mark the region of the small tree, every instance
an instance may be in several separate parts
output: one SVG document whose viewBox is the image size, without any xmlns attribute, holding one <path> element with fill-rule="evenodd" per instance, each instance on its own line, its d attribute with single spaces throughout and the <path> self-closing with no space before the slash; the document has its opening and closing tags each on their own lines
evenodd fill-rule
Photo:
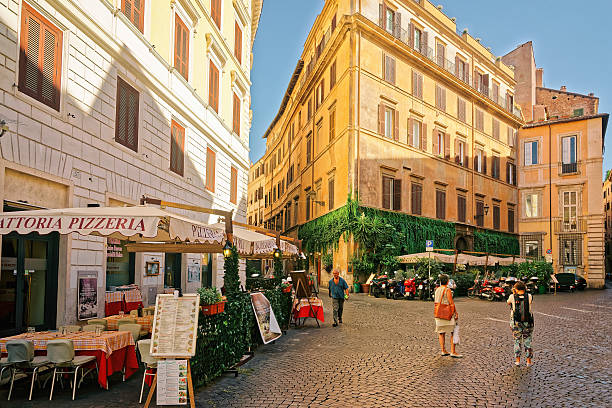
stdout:
<svg viewBox="0 0 612 408">
<path fill-rule="evenodd" d="M 282 256 L 282 252 L 279 257 L 275 257 L 274 260 L 274 277 L 278 279 L 282 279 L 284 276 L 283 265 Z"/>
<path fill-rule="evenodd" d="M 237 250 L 235 246 L 232 246 L 231 253 L 229 257 L 225 258 L 224 267 L 225 274 L 224 279 L 224 283 L 226 294 L 229 295 L 237 293 L 239 289 L 240 284 L 239 271 L 239 259 Z"/>
</svg>

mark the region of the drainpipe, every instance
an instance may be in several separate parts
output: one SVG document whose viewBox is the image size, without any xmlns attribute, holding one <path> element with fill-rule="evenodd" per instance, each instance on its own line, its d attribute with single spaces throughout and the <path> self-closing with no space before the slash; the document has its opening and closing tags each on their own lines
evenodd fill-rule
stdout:
<svg viewBox="0 0 612 408">
<path fill-rule="evenodd" d="M 548 127 L 549 133 L 549 224 L 550 244 L 550 248 L 552 252 L 553 244 L 552 212 L 552 137 L 551 126 L 549 123 Z M 550 263 L 554 265 L 554 261 Z M 550 260 L 552 261 L 552 255 Z M 561 248 L 558 249 L 561 250 Z"/>
</svg>

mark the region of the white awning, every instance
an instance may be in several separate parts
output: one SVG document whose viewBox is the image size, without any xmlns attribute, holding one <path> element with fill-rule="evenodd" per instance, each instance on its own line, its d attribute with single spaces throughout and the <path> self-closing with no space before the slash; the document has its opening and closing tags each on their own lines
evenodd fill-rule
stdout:
<svg viewBox="0 0 612 408">
<path fill-rule="evenodd" d="M 96 207 L 53 209 L 28 211 L 6 212 L 0 213 L 0 234 L 7 234 L 13 232 L 24 234 L 36 232 L 40 234 L 48 234 L 54 232 L 62 234 L 78 233 L 84 235 L 97 235 L 122 239 L 129 238 L 133 241 L 156 241 L 167 242 L 174 241 L 208 243 L 222 243 L 224 236 L 224 229 L 215 227 L 195 220 L 154 207 L 144 206 L 133 206 L 129 207 Z"/>
<path fill-rule="evenodd" d="M 240 227 L 233 225 L 234 244 L 237 248 L 239 253 L 250 255 L 256 255 L 272 253 L 277 247 L 276 242 L 276 238 L 271 236 L 260 233 L 246 228 Z M 281 239 L 280 246 L 280 250 L 284 253 L 295 254 L 296 256 L 299 252 L 296 246 L 286 241 Z M 211 227 L 225 230 L 225 223 L 212 224 Z"/>
</svg>

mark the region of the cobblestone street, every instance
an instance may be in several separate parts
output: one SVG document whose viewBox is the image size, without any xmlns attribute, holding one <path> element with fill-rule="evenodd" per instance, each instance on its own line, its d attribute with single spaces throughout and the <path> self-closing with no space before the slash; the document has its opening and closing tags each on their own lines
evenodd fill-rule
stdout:
<svg viewBox="0 0 612 408">
<path fill-rule="evenodd" d="M 457 350 L 465 356 L 460 360 L 438 356 L 439 348 L 433 328 L 432 303 L 417 301 L 395 301 L 354 294 L 345 306 L 345 323 L 338 328 L 331 327 L 331 302 L 324 296 L 326 321 L 319 330 L 311 319 L 304 328 L 291 330 L 274 344 L 260 347 L 252 360 L 242 367 L 238 379 L 228 373 L 197 392 L 197 407 L 286 407 L 290 406 L 361 407 L 480 406 L 518 407 L 552 406 L 561 407 L 612 407 L 612 331 L 609 325 L 609 315 L 612 310 L 612 290 L 534 296 L 536 327 L 534 336 L 535 364 L 532 368 L 513 366 L 511 333 L 508 326 L 509 312 L 506 304 L 460 298 L 456 302 L 460 315 L 462 343 Z M 100 390 L 90 380 L 77 394 L 77 401 L 71 402 L 67 390 L 57 392 L 52 403 L 48 402 L 48 389 L 35 391 L 32 403 L 25 402 L 26 388 L 22 383 L 16 390 L 13 401 L 6 402 L 7 386 L 0 391 L 0 407 L 70 406 L 75 407 L 137 407 L 141 376 L 140 372 L 124 383 L 115 375 L 108 392 Z"/>
</svg>

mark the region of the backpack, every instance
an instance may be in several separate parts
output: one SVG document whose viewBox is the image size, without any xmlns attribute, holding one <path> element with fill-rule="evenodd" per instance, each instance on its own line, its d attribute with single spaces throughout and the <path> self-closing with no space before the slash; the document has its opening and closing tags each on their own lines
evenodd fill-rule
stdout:
<svg viewBox="0 0 612 408">
<path fill-rule="evenodd" d="M 514 309 L 513 318 L 515 323 L 516 322 L 533 323 L 533 316 L 530 310 L 529 296 L 526 292 L 525 294 L 521 295 L 514 294 Z"/>
</svg>

